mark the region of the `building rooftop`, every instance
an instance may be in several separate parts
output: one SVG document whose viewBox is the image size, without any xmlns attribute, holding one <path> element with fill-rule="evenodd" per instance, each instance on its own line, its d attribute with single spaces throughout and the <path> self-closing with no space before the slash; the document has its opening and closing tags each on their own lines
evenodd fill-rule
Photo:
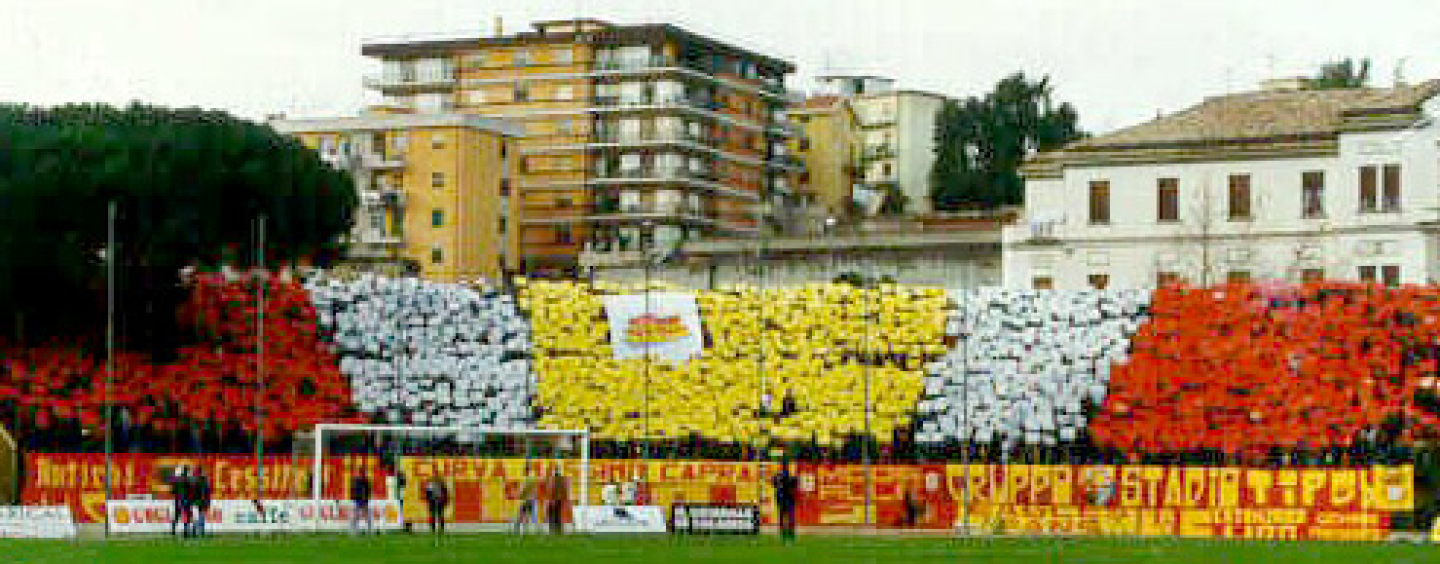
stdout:
<svg viewBox="0 0 1440 564">
<path fill-rule="evenodd" d="M 513 121 L 467 114 L 453 114 L 393 114 L 330 118 L 269 120 L 268 124 L 278 131 L 287 134 L 348 131 L 393 130 L 433 127 L 461 127 L 491 131 L 507 136 L 517 137 L 525 135 L 524 128 Z"/>
<path fill-rule="evenodd" d="M 389 57 L 426 56 L 464 49 L 473 49 L 487 46 L 516 45 L 539 42 L 582 41 L 601 42 L 632 39 L 646 41 L 662 37 L 670 37 L 702 44 L 723 52 L 750 60 L 783 73 L 793 73 L 796 69 L 792 63 L 745 48 L 737 44 L 694 32 L 673 24 L 616 24 L 600 20 L 582 18 L 577 20 L 554 20 L 535 22 L 531 31 L 523 31 L 511 34 L 487 34 L 478 32 L 463 35 L 449 34 L 436 37 L 425 35 L 384 37 L 364 40 L 362 47 L 362 55 L 376 57 Z"/>
<path fill-rule="evenodd" d="M 1417 112 L 1419 105 L 1440 92 L 1440 79 L 1419 84 L 1389 88 L 1366 88 L 1319 90 L 1266 90 L 1213 97 L 1186 110 L 1141 124 L 1071 144 L 1065 150 L 1082 150 L 1203 141 L 1236 141 L 1333 135 L 1345 130 L 1364 129 L 1370 118 L 1380 118 L 1381 129 L 1394 116 L 1403 117 Z"/>
<path fill-rule="evenodd" d="M 1413 126 L 1421 116 L 1421 105 L 1440 93 L 1440 80 L 1388 88 L 1367 88 L 1304 90 L 1294 81 L 1270 81 L 1263 90 L 1211 97 L 1190 108 L 1134 126 L 1071 143 L 1063 148 L 1031 156 L 1025 167 L 1028 177 L 1056 172 L 1063 164 L 1104 164 L 1124 162 L 1162 162 L 1246 156 L 1254 158 L 1332 152 L 1340 132 L 1394 130 Z"/>
</svg>

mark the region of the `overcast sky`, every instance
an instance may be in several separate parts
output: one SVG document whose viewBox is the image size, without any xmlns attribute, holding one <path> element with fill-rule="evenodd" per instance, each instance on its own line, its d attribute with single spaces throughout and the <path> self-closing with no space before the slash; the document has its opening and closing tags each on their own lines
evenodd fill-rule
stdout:
<svg viewBox="0 0 1440 564">
<path fill-rule="evenodd" d="M 792 60 L 800 69 L 791 86 L 808 87 L 813 76 L 833 71 L 861 70 L 895 77 L 901 86 L 959 96 L 982 93 L 1003 76 L 1016 71 L 1051 76 L 1058 98 L 1076 104 L 1087 131 L 1103 132 L 1188 106 L 1208 95 L 1253 88 L 1264 77 L 1307 73 L 1324 61 L 1346 56 L 1371 56 L 1377 84 L 1390 85 L 1399 61 L 1409 82 L 1440 77 L 1440 2 L 1425 0 L 821 0 L 0 0 L 0 100 L 45 104 L 79 101 L 127 102 L 133 100 L 224 109 L 255 119 L 276 111 L 309 118 L 353 113 L 365 103 L 360 77 L 376 69 L 359 54 L 363 38 L 386 35 L 492 29 L 498 15 L 509 33 L 537 20 L 588 16 L 624 23 L 670 22 Z"/>
</svg>

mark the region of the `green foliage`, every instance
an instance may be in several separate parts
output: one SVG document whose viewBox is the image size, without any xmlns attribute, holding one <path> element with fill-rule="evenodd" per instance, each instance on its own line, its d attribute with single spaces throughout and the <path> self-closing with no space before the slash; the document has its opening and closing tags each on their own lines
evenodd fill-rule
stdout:
<svg viewBox="0 0 1440 564">
<path fill-rule="evenodd" d="M 1307 80 L 1306 87 L 1310 89 L 1335 89 L 1360 88 L 1368 86 L 1370 76 L 1371 62 L 1369 58 L 1356 59 L 1348 58 L 1334 61 L 1322 65 L 1316 75 Z"/>
<path fill-rule="evenodd" d="M 161 108 L 137 104 L 124 108 L 85 104 L 46 109 L 0 104 L 0 233 L 0 312 L 0 335 L 27 339 L 95 337 L 104 326 L 105 272 L 101 254 L 106 245 L 109 202 L 117 204 L 117 284 L 120 333 L 142 347 L 163 349 L 173 343 L 173 310 L 183 295 L 178 274 L 184 266 L 211 267 L 224 263 L 245 265 L 254 254 L 256 217 L 267 217 L 267 260 L 273 265 L 308 257 L 323 262 L 341 252 L 340 237 L 349 229 L 357 198 L 350 176 L 327 165 L 313 151 L 265 126 L 213 111 Z"/>
<path fill-rule="evenodd" d="M 1069 103 L 1056 104 L 1052 99 L 1052 88 L 1047 77 L 1033 81 L 1020 72 L 1000 81 L 992 92 L 981 98 L 971 97 L 961 101 L 948 102 L 938 115 L 935 133 L 936 160 L 930 173 L 931 201 L 936 210 L 994 209 L 1002 206 L 1022 204 L 1024 185 L 1017 171 L 1026 157 L 1036 152 L 1058 148 L 1083 136 L 1078 127 L 1078 113 Z"/>
</svg>

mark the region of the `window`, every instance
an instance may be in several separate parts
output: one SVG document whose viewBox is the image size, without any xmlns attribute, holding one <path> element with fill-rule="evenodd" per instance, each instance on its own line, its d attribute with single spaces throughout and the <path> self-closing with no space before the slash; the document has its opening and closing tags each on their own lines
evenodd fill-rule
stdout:
<svg viewBox="0 0 1440 564">
<path fill-rule="evenodd" d="M 1397 287 L 1401 284 L 1400 265 L 1386 265 L 1381 267 L 1381 275 L 1383 284 L 1388 287 Z"/>
<path fill-rule="evenodd" d="M 571 198 L 567 197 L 557 197 L 555 201 L 555 207 L 560 209 L 564 209 L 572 207 L 572 202 Z"/>
<path fill-rule="evenodd" d="M 570 226 L 566 225 L 557 226 L 555 232 L 555 242 L 561 244 L 570 244 L 572 241 L 572 231 Z"/>
<path fill-rule="evenodd" d="M 1306 219 L 1324 218 L 1323 194 L 1324 190 L 1324 171 L 1308 171 L 1302 173 L 1302 217 Z"/>
<path fill-rule="evenodd" d="M 1387 164 L 1382 168 L 1382 212 L 1400 212 L 1401 202 L 1401 168 L 1399 164 Z"/>
<path fill-rule="evenodd" d="M 508 225 L 507 217 L 501 216 L 498 222 L 498 230 L 502 235 L 506 233 Z"/>
<path fill-rule="evenodd" d="M 515 66 L 527 66 L 531 64 L 530 55 L 529 51 L 524 48 L 517 48 L 513 54 L 513 61 Z"/>
<path fill-rule="evenodd" d="M 1179 220 L 1178 187 L 1178 179 L 1172 178 L 1161 178 L 1157 184 L 1157 222 L 1175 222 Z"/>
<path fill-rule="evenodd" d="M 1229 283 L 1247 283 L 1251 281 L 1252 277 L 1251 273 L 1246 270 L 1235 270 L 1227 273 L 1226 280 Z"/>
<path fill-rule="evenodd" d="M 1360 166 L 1359 173 L 1359 211 L 1362 213 L 1374 212 L 1378 210 L 1377 171 L 1376 166 Z"/>
<path fill-rule="evenodd" d="M 443 227 L 444 223 L 444 214 L 443 210 L 438 209 L 434 209 L 432 212 L 432 227 L 437 227 L 435 228 Z"/>
<path fill-rule="evenodd" d="M 442 172 L 432 172 L 431 178 L 432 180 L 432 188 L 444 188 L 446 179 L 445 178 L 445 174 Z"/>
<path fill-rule="evenodd" d="M 445 135 L 441 133 L 437 133 L 432 136 L 431 141 L 432 149 L 443 149 L 445 145 Z"/>
<path fill-rule="evenodd" d="M 1110 198 L 1109 181 L 1090 181 L 1089 188 L 1089 220 L 1091 224 L 1100 225 L 1110 224 Z"/>
<path fill-rule="evenodd" d="M 1157 287 L 1162 287 L 1182 283 L 1182 278 L 1177 272 L 1169 271 L 1161 271 L 1156 273 L 1156 283 Z"/>
<path fill-rule="evenodd" d="M 368 209 L 369 227 L 374 231 L 381 233 L 385 232 L 386 222 L 386 213 L 384 209 L 379 207 L 373 207 Z"/>
<path fill-rule="evenodd" d="M 1251 201 L 1251 189 L 1250 176 L 1246 174 L 1238 174 L 1229 176 L 1229 220 L 1238 221 L 1248 220 L 1252 218 Z"/>
<path fill-rule="evenodd" d="M 1301 281 L 1306 283 L 1323 281 L 1325 277 L 1325 272 L 1323 268 L 1306 268 L 1301 271 Z"/>
<path fill-rule="evenodd" d="M 1358 267 L 1358 277 L 1361 282 L 1372 283 L 1377 280 L 1377 267 L 1372 265 L 1367 265 Z"/>
<path fill-rule="evenodd" d="M 439 264 L 443 263 L 443 253 L 442 249 L 438 247 L 431 248 L 431 255 L 430 257 L 432 264 Z"/>
<path fill-rule="evenodd" d="M 529 88 L 528 83 L 521 81 L 515 84 L 513 91 L 513 102 L 529 102 Z"/>
<path fill-rule="evenodd" d="M 569 47 L 557 47 L 552 49 L 551 56 L 555 64 L 566 65 L 572 64 L 573 60 L 573 50 Z"/>
<path fill-rule="evenodd" d="M 1108 287 L 1109 277 L 1107 274 L 1090 274 L 1088 277 L 1088 282 L 1091 287 L 1098 290 L 1103 290 Z"/>
<path fill-rule="evenodd" d="M 563 85 L 556 87 L 554 97 L 557 100 L 572 100 L 574 97 L 574 87 L 569 85 Z"/>
<path fill-rule="evenodd" d="M 798 151 L 803 152 L 808 151 L 810 147 L 810 141 L 808 137 L 806 138 L 800 138 L 798 145 Z"/>
<path fill-rule="evenodd" d="M 1032 280 L 1032 288 L 1039 290 L 1050 290 L 1054 288 L 1054 282 L 1052 277 L 1048 276 L 1035 276 Z"/>
<path fill-rule="evenodd" d="M 891 177 L 893 173 L 893 169 L 892 164 L 887 162 L 882 164 L 882 176 L 887 179 Z"/>
<path fill-rule="evenodd" d="M 501 178 L 500 181 L 500 195 L 506 197 L 510 196 L 511 190 L 511 183 L 509 178 Z"/>
</svg>

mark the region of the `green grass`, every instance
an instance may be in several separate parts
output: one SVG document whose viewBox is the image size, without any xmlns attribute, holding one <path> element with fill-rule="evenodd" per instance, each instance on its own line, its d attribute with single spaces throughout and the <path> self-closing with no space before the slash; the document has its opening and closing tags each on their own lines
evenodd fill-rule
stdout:
<svg viewBox="0 0 1440 564">
<path fill-rule="evenodd" d="M 495 534 L 452 536 L 439 539 L 423 534 L 360 538 L 342 536 L 218 537 L 195 541 L 166 539 L 99 541 L 56 541 L 0 540 L 0 564 L 33 563 L 57 564 L 78 563 L 149 564 L 180 562 L 360 564 L 382 563 L 415 564 L 462 562 L 511 562 L 585 564 L 614 563 L 718 563 L 739 562 L 768 564 L 1017 562 L 1029 564 L 1158 562 L 1167 564 L 1264 562 L 1362 564 L 1440 562 L 1440 547 L 1367 543 L 1324 543 L 1086 539 L 1004 539 L 984 540 L 829 537 L 802 537 L 793 545 L 784 545 L 776 537 L 581 537 L 514 536 Z"/>
</svg>

